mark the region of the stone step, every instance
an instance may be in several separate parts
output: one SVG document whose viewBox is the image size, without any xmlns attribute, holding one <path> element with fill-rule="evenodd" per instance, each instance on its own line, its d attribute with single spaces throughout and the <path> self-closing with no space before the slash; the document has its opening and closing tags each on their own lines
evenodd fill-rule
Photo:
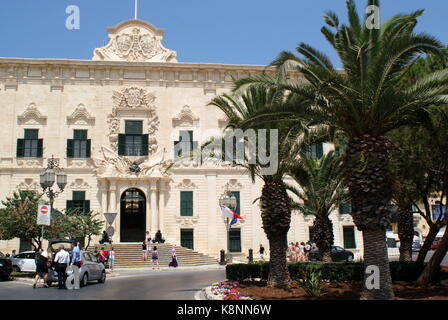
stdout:
<svg viewBox="0 0 448 320">
<path fill-rule="evenodd" d="M 148 267 L 154 266 L 151 257 L 151 251 L 148 251 L 148 261 L 142 261 L 142 252 L 141 243 L 118 243 L 112 245 L 108 244 L 101 245 L 97 244 L 89 247 L 89 250 L 93 251 L 95 247 L 101 248 L 103 247 L 108 251 L 113 245 L 115 254 L 115 262 L 114 267 L 125 268 Z M 218 263 L 216 259 L 206 255 L 184 247 L 176 246 L 176 253 L 178 264 L 182 266 L 191 266 L 212 265 Z M 171 261 L 171 251 L 172 245 L 168 243 L 164 243 L 162 244 L 154 244 L 158 250 L 159 257 L 158 261 L 160 266 L 167 266 Z"/>
</svg>

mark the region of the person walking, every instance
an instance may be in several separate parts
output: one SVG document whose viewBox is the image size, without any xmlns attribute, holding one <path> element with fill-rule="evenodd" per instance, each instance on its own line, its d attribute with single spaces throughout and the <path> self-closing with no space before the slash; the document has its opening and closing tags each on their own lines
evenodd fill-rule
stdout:
<svg viewBox="0 0 448 320">
<path fill-rule="evenodd" d="M 260 260 L 265 261 L 264 255 L 265 253 L 265 249 L 261 243 L 260 245 L 259 252 Z"/>
<path fill-rule="evenodd" d="M 142 257 L 143 261 L 147 261 L 147 245 L 146 241 L 143 241 L 142 244 Z"/>
<path fill-rule="evenodd" d="M 311 243 L 309 240 L 305 245 L 304 248 L 305 257 L 305 261 L 309 261 L 309 258 L 311 251 L 312 248 Z"/>
<path fill-rule="evenodd" d="M 12 258 L 16 255 L 16 251 L 14 248 L 11 253 L 11 258 Z"/>
<path fill-rule="evenodd" d="M 291 262 L 295 262 L 297 258 L 295 246 L 293 242 L 291 242 L 289 248 L 289 257 Z"/>
<path fill-rule="evenodd" d="M 152 252 L 152 260 L 154 265 L 157 266 L 157 269 L 160 269 L 158 259 L 158 253 L 157 248 L 158 247 L 154 246 Z M 153 269 L 155 269 L 154 266 Z"/>
<path fill-rule="evenodd" d="M 115 255 L 114 248 L 112 247 L 109 254 L 109 263 L 111 271 L 113 270 L 113 266 L 115 263 Z"/>
<path fill-rule="evenodd" d="M 36 271 L 33 286 L 33 288 L 36 288 L 37 282 L 38 284 L 39 277 L 43 279 L 45 288 L 48 288 L 47 282 L 48 274 L 48 261 L 49 263 L 48 255 L 47 251 L 43 251 L 41 248 L 36 254 L 35 261 L 36 267 Z"/>
<path fill-rule="evenodd" d="M 171 249 L 171 253 L 172 259 L 170 263 L 169 262 L 169 267 L 174 267 L 175 269 L 178 265 L 176 253 L 176 246 L 174 245 L 172 245 Z"/>
<path fill-rule="evenodd" d="M 56 271 L 58 275 L 58 283 L 59 289 L 63 289 L 67 287 L 65 287 L 66 277 L 66 270 L 68 265 L 70 261 L 70 255 L 65 249 L 64 251 L 64 246 L 60 246 L 60 250 L 58 252 L 55 256 L 54 261 L 56 265 Z"/>
<path fill-rule="evenodd" d="M 74 265 L 78 267 L 79 269 L 80 265 L 80 261 L 81 259 L 80 254 L 80 250 L 79 245 L 77 241 L 73 241 L 72 246 L 72 250 L 71 265 Z"/>
</svg>

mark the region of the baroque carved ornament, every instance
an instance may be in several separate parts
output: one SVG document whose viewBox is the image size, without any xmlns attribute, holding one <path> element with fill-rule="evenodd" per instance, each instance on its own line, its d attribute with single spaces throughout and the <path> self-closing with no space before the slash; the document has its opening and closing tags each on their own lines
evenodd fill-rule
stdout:
<svg viewBox="0 0 448 320">
<path fill-rule="evenodd" d="M 130 88 L 126 88 L 120 91 L 114 91 L 113 96 L 114 105 L 112 111 L 108 116 L 109 133 L 108 134 L 110 142 L 110 146 L 113 151 L 117 151 L 118 135 L 120 132 L 120 112 L 139 112 L 143 111 L 147 121 L 147 132 L 149 135 L 149 139 L 148 143 L 149 147 L 149 155 L 153 154 L 157 151 L 158 147 L 157 141 L 155 135 L 160 123 L 156 114 L 156 108 L 154 104 L 155 98 L 154 94 L 146 92 L 145 88 L 131 87 Z"/>
<path fill-rule="evenodd" d="M 93 124 L 95 120 L 95 119 L 90 113 L 86 107 L 82 104 L 79 104 L 72 113 L 68 116 L 67 117 L 67 121 L 70 123 L 78 125 L 84 125 Z"/>
<path fill-rule="evenodd" d="M 195 122 L 199 121 L 198 117 L 194 115 L 191 109 L 188 105 L 185 105 L 182 109 L 172 120 L 173 122 L 173 126 L 178 126 L 183 127 L 187 126 L 189 127 L 194 126 Z"/>
<path fill-rule="evenodd" d="M 40 112 L 40 111 L 34 102 L 31 102 L 26 108 L 19 116 L 18 114 L 18 120 L 23 124 L 45 124 L 47 119 L 47 117 Z"/>
<path fill-rule="evenodd" d="M 132 20 L 121 23 L 116 28 L 109 28 L 109 43 L 104 47 L 95 49 L 93 60 L 110 61 L 145 62 L 177 62 L 176 57 L 176 52 L 163 47 L 162 40 L 163 30 L 158 29 L 150 24 L 140 20 Z"/>
</svg>

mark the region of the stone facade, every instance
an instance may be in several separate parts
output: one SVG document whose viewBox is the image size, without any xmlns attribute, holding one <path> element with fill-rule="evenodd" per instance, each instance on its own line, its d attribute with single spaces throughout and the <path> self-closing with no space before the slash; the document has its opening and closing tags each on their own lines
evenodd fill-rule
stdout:
<svg viewBox="0 0 448 320">
<path fill-rule="evenodd" d="M 55 208 L 64 209 L 73 191 L 85 191 L 85 200 L 90 200 L 90 209 L 102 213 L 118 213 L 113 225 L 114 231 L 113 240 L 120 243 L 120 199 L 127 189 L 136 188 L 144 194 L 146 203 L 145 228 L 153 234 L 160 229 L 168 243 L 181 244 L 181 229 L 193 229 L 195 250 L 215 256 L 226 246 L 226 229 L 218 205 L 218 199 L 225 189 L 240 192 L 240 211 L 245 220 L 233 227 L 241 229 L 241 251 L 244 258 L 250 248 L 257 250 L 260 243 L 268 244 L 262 229 L 258 204 L 252 203 L 260 194 L 261 182 L 252 183 L 250 177 L 239 169 L 224 163 L 204 166 L 185 160 L 166 170 L 174 154 L 173 142 L 178 140 L 180 131 L 193 131 L 193 140 L 200 144 L 206 141 L 212 131 L 219 134 L 225 126 L 224 113 L 208 104 L 213 97 L 229 91 L 232 87 L 232 77 L 241 78 L 265 71 L 265 66 L 182 63 L 177 62 L 175 52 L 162 47 L 162 31 L 141 20 L 129 20 L 109 29 L 109 45 L 95 50 L 93 60 L 71 60 L 0 58 L 0 106 L 3 122 L 0 131 L 0 198 L 4 199 L 17 189 L 39 190 L 39 176 L 52 156 L 60 161 L 60 165 L 68 175 L 67 189 L 55 200 Z M 122 157 L 117 154 L 118 135 L 124 131 L 126 120 L 142 120 L 144 133 L 149 135 L 148 155 L 139 157 Z M 24 139 L 24 129 L 38 129 L 39 138 L 43 140 L 43 157 L 17 157 L 17 139 Z M 86 130 L 91 143 L 91 156 L 87 158 L 67 157 L 67 139 L 73 138 L 73 130 Z M 290 241 L 307 241 L 312 220 L 294 212 L 290 234 Z M 354 226 L 350 216 L 335 212 L 332 216 L 335 226 L 335 244 L 343 247 L 343 226 Z M 180 191 L 193 191 L 193 216 L 180 216 Z M 19 249 L 19 240 L 0 241 L 0 251 Z M 357 250 L 362 248 L 361 234 L 355 230 Z M 137 173 L 128 169 L 135 162 L 139 169 Z M 291 74 L 292 79 L 299 79 L 299 74 Z"/>
</svg>

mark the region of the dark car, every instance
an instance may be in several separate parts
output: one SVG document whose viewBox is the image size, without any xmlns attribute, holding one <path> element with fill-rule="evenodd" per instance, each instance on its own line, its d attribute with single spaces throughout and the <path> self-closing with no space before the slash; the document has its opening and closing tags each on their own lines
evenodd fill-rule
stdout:
<svg viewBox="0 0 448 320">
<path fill-rule="evenodd" d="M 332 261 L 335 262 L 353 262 L 354 258 L 354 256 L 353 252 L 344 249 L 344 248 L 337 246 L 332 246 L 331 253 Z M 321 261 L 322 259 L 318 250 L 317 249 L 313 249 L 310 254 L 310 256 L 309 260 L 312 261 Z"/>
<path fill-rule="evenodd" d="M 3 280 L 8 280 L 10 277 L 11 272 L 12 274 L 12 265 L 11 260 L 2 253 L 0 251 L 0 278 Z"/>
</svg>

